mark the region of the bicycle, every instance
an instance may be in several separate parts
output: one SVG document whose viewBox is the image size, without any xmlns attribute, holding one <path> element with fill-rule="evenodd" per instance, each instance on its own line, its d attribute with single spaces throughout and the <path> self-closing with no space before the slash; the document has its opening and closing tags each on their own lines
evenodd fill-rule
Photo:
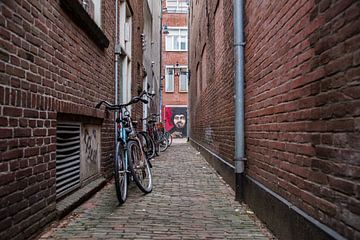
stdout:
<svg viewBox="0 0 360 240">
<path fill-rule="evenodd" d="M 157 121 L 157 119 L 159 116 L 159 114 L 152 114 L 147 117 L 140 120 L 146 121 L 146 131 L 155 144 L 155 153 L 157 156 L 159 152 L 162 152 L 166 150 L 168 146 L 168 143 L 163 133 L 163 127 L 162 123 Z"/>
<path fill-rule="evenodd" d="M 128 189 L 129 173 L 130 173 L 139 189 L 146 194 L 151 192 L 153 184 L 152 181 L 152 175 L 149 161 L 144 152 L 137 132 L 134 125 L 135 123 L 131 118 L 130 114 L 127 107 L 140 101 L 144 103 L 148 103 L 148 101 L 142 98 L 144 92 L 138 96 L 132 98 L 128 103 L 116 105 L 110 103 L 106 101 L 102 101 L 95 106 L 100 109 L 101 105 L 105 105 L 106 109 L 109 110 L 115 111 L 117 117 L 115 121 L 116 123 L 115 154 L 114 158 L 115 170 L 115 186 L 118 200 L 121 205 L 127 200 Z"/>
<path fill-rule="evenodd" d="M 167 128 L 164 128 L 164 135 L 168 142 L 168 146 L 169 148 L 172 144 L 173 138 L 171 134 L 165 129 Z M 166 124 L 166 121 L 165 122 Z"/>
<path fill-rule="evenodd" d="M 159 148 L 160 152 L 164 152 L 168 147 L 170 145 L 168 145 L 169 143 L 165 135 L 165 128 L 163 123 L 159 121 L 158 120 L 155 124 L 155 130 L 159 145 Z"/>
</svg>

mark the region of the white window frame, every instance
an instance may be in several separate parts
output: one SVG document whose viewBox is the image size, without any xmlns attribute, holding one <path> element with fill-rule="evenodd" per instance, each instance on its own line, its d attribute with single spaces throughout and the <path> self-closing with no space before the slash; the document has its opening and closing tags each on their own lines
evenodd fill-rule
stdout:
<svg viewBox="0 0 360 240">
<path fill-rule="evenodd" d="M 187 13 L 188 11 L 188 7 L 189 1 L 187 0 L 172 0 L 172 2 L 176 2 L 175 5 L 173 5 L 169 4 L 169 0 L 166 0 L 166 4 L 167 12 L 172 13 Z M 183 6 L 179 3 L 183 3 L 184 2 L 186 3 L 186 7 Z"/>
<path fill-rule="evenodd" d="M 168 66 L 165 66 L 165 92 L 172 93 L 175 91 L 175 70 L 174 66 L 170 65 L 166 65 Z M 172 79 L 169 79 L 168 76 L 169 76 L 168 73 L 168 69 L 172 69 L 173 70 Z M 168 91 L 168 85 L 169 85 L 168 81 L 172 81 L 172 89 L 169 89 Z"/>
<path fill-rule="evenodd" d="M 99 27 L 102 28 L 101 19 L 102 21 L 102 10 L 101 12 L 102 6 L 102 0 L 93 0 L 94 8 L 94 20 Z"/>
<path fill-rule="evenodd" d="M 119 40 L 122 54 L 120 58 L 119 71 L 120 76 L 119 87 L 119 99 L 121 103 L 127 102 L 131 99 L 132 71 L 132 57 L 131 53 L 132 41 L 132 26 L 133 28 L 132 21 L 133 21 L 131 12 L 127 1 L 121 1 L 120 4 L 119 14 L 120 14 L 118 27 L 119 33 Z M 130 105 L 129 110 L 132 109 Z"/>
<path fill-rule="evenodd" d="M 188 92 L 188 67 L 186 66 L 181 66 L 177 67 L 179 70 L 178 69 L 179 73 L 178 79 L 179 87 L 179 92 L 184 92 L 182 93 Z M 181 90 L 181 69 L 184 69 L 186 72 L 186 90 Z"/>
<path fill-rule="evenodd" d="M 83 7 L 93 20 L 99 27 L 100 28 L 102 28 L 101 19 L 102 11 L 101 13 L 102 5 L 102 0 L 81 0 L 80 2 Z"/>
<path fill-rule="evenodd" d="M 168 27 L 169 33 L 166 35 L 165 40 L 165 51 L 172 51 L 187 52 L 188 50 L 188 28 L 186 27 Z M 179 49 L 175 49 L 174 46 L 174 38 L 175 36 L 182 37 L 180 36 L 185 36 L 185 49 L 181 49 L 181 41 L 179 44 Z M 177 35 L 171 34 L 171 31 L 176 31 L 177 29 L 178 33 Z M 181 35 L 181 30 L 186 30 L 186 35 Z M 172 41 L 172 46 L 169 46 L 168 42 L 171 37 Z"/>
</svg>

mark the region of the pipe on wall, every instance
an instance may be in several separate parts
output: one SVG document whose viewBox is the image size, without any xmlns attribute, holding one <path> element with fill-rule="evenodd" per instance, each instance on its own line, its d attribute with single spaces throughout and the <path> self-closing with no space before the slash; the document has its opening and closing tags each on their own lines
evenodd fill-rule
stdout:
<svg viewBox="0 0 360 240">
<path fill-rule="evenodd" d="M 245 158 L 245 135 L 244 126 L 244 52 L 245 48 L 244 31 L 244 0 L 233 0 L 233 9 L 234 31 L 234 49 L 235 71 L 235 192 L 235 196 L 236 200 L 240 201 L 244 201 Z"/>
<path fill-rule="evenodd" d="M 160 76 L 159 87 L 159 110 L 160 120 L 161 122 L 163 118 L 162 113 L 163 115 L 162 108 L 162 90 L 163 86 L 162 81 L 163 81 L 162 72 L 162 55 L 163 53 L 162 48 L 162 44 L 163 32 L 162 34 L 163 28 L 163 11 L 162 0 L 160 0 L 161 4 L 160 15 L 160 52 L 160 73 L 159 78 Z"/>
<path fill-rule="evenodd" d="M 115 3 L 115 13 L 116 17 L 115 21 L 115 37 L 114 52 L 115 56 L 114 65 L 114 69 L 115 73 L 114 78 L 115 84 L 114 82 L 115 92 L 115 104 L 118 104 L 118 85 L 119 81 L 118 68 L 119 57 L 120 53 L 119 36 L 119 17 L 118 0 L 116 0 Z M 118 135 L 117 137 L 118 132 L 117 129 L 117 125 L 116 120 L 118 116 L 118 114 L 119 113 L 115 112 L 115 137 L 115 150 L 116 148 L 117 143 Z"/>
</svg>

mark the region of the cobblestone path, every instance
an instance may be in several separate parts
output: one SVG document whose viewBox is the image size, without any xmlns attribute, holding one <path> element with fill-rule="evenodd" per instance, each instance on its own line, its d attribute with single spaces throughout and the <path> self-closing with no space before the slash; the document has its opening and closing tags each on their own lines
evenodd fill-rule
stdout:
<svg viewBox="0 0 360 240">
<path fill-rule="evenodd" d="M 234 201 L 234 193 L 206 162 L 196 150 L 188 144 L 177 144 L 172 146 L 164 153 L 153 161 L 154 188 L 151 194 L 144 195 L 132 184 L 127 201 L 124 205 L 118 207 L 113 183 L 110 183 L 93 197 L 74 211 L 71 215 L 62 220 L 59 224 L 43 234 L 40 239 L 165 239 L 169 240 L 174 239 L 273 239 L 272 235 L 264 228 L 247 207 Z"/>
</svg>

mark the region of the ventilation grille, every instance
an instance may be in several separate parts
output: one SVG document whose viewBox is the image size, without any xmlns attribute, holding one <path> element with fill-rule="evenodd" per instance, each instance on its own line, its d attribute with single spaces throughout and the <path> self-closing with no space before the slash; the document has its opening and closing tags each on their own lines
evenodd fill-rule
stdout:
<svg viewBox="0 0 360 240">
<path fill-rule="evenodd" d="M 57 139 L 56 143 L 57 147 L 56 154 L 56 194 L 57 198 L 58 198 L 77 188 L 80 184 L 80 123 L 57 123 Z"/>
</svg>

